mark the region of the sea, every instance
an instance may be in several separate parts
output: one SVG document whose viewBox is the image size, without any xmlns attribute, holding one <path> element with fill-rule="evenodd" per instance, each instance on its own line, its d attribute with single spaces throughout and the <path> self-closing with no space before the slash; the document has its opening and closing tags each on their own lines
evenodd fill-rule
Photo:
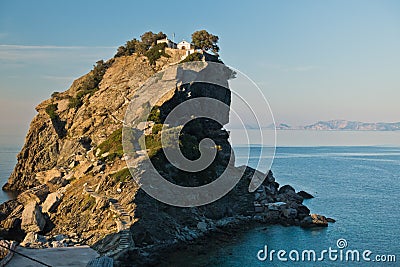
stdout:
<svg viewBox="0 0 400 267">
<path fill-rule="evenodd" d="M 271 168 L 278 183 L 282 185 L 290 184 L 297 190 L 303 190 L 315 196 L 315 198 L 303 201 L 313 213 L 321 214 L 335 219 L 327 228 L 313 229 L 303 229 L 299 227 L 272 226 L 268 225 L 252 228 L 223 244 L 213 245 L 211 239 L 209 252 L 189 259 L 186 266 L 340 266 L 400 266 L 400 247 L 398 239 L 400 235 L 400 132 L 394 133 L 377 132 L 327 133 L 283 131 L 278 133 L 278 144 Z M 256 144 L 234 144 L 234 148 L 237 165 L 247 164 L 252 167 L 257 167 L 264 172 L 269 168 L 269 158 L 264 159 L 261 152 L 264 146 Z M 20 144 L 3 144 L 0 144 L 0 183 L 5 183 L 16 162 L 15 157 L 20 148 Z M 5 202 L 10 196 L 0 191 L 0 200 Z M 179 267 L 185 259 L 175 264 Z"/>
<path fill-rule="evenodd" d="M 17 162 L 17 155 L 21 149 L 24 140 L 22 136 L 18 135 L 12 135 L 0 134 L 0 188 L 7 182 L 7 180 L 15 166 Z M 15 195 L 11 193 L 5 192 L 0 189 L 0 203 L 4 202 L 15 197 Z"/>
</svg>

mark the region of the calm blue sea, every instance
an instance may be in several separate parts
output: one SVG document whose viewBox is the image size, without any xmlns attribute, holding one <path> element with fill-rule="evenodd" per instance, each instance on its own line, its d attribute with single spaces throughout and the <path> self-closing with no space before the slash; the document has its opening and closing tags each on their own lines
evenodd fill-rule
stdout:
<svg viewBox="0 0 400 267">
<path fill-rule="evenodd" d="M 21 145 L 13 144 L 5 144 L 0 142 L 0 187 L 1 187 L 5 184 L 13 169 L 17 161 L 16 157 L 21 148 Z M 2 203 L 13 197 L 12 194 L 8 194 L 0 189 L 0 203 Z"/>
<path fill-rule="evenodd" d="M 314 212 L 334 218 L 338 221 L 325 229 L 313 230 L 307 230 L 296 227 L 268 226 L 250 230 L 231 243 L 210 252 L 205 256 L 196 257 L 191 264 L 195 266 L 351 266 L 400 266 L 400 247 L 398 241 L 400 234 L 399 220 L 400 210 L 399 202 L 400 198 L 400 147 L 336 147 L 278 147 L 272 169 L 280 185 L 291 184 L 298 190 L 304 190 L 314 195 L 314 199 L 306 200 L 305 204 Z M 284 250 L 288 253 L 292 250 L 297 250 L 301 256 L 302 250 L 315 250 L 318 259 L 322 250 L 331 248 L 338 250 L 337 255 L 342 251 L 343 255 L 343 260 L 330 261 L 327 254 L 323 262 L 292 262 L 286 253 L 287 262 L 280 261 L 274 256 L 273 260 L 259 261 L 256 253 L 263 248 L 266 244 L 269 250 Z M 374 259 L 375 255 L 396 255 L 397 263 L 368 262 L 362 261 L 362 253 L 365 249 L 373 252 L 368 258 Z M 247 163 L 247 147 L 236 147 L 235 152 L 238 165 Z M 361 256 L 361 262 L 345 262 L 347 250 L 358 250 Z M 347 247 L 339 250 L 336 244 L 338 239 L 346 239 Z M 259 155 L 260 147 L 251 147 L 251 155 Z M 256 165 L 257 159 L 250 156 L 249 166 Z"/>
<path fill-rule="evenodd" d="M 358 146 L 326 146 L 298 147 L 278 147 L 272 169 L 280 185 L 290 184 L 298 190 L 305 190 L 316 197 L 305 202 L 312 212 L 335 218 L 337 222 L 324 229 L 314 230 L 305 230 L 297 227 L 268 226 L 250 230 L 222 247 L 211 250 L 207 255 L 200 255 L 190 260 L 192 266 L 340 266 L 344 265 L 355 266 L 400 266 L 400 247 L 398 241 L 400 234 L 399 220 L 400 216 L 400 147 Z M 324 262 L 282 262 L 276 259 L 276 253 L 272 262 L 268 259 L 262 262 L 257 259 L 257 252 L 267 245 L 269 250 L 284 250 L 288 253 L 292 250 L 296 250 L 300 253 L 304 250 L 315 250 L 318 257 L 323 249 L 338 249 L 336 243 L 338 239 L 345 239 L 348 246 L 340 251 L 357 250 L 361 253 L 365 250 L 371 250 L 371 260 L 377 255 L 396 255 L 397 263 L 367 263 L 362 261 L 357 263 L 340 261 L 329 261 L 327 254 Z M 4 184 L 12 170 L 16 161 L 15 157 L 21 145 L 0 145 L 0 182 Z M 247 164 L 247 147 L 235 147 L 237 165 Z M 259 153 L 260 147 L 252 146 L 248 164 L 254 167 L 257 161 L 256 157 Z M 0 191 L 0 201 L 6 201 L 7 195 Z M 268 168 L 262 164 L 258 168 L 263 169 Z"/>
</svg>

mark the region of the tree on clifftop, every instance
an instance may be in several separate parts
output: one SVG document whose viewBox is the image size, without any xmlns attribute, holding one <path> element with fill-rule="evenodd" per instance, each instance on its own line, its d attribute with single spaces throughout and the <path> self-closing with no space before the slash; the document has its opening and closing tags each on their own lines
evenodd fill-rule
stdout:
<svg viewBox="0 0 400 267">
<path fill-rule="evenodd" d="M 197 31 L 192 34 L 192 43 L 197 49 L 201 49 L 205 51 L 211 50 L 214 54 L 218 54 L 219 48 L 217 44 L 219 37 L 215 35 L 209 33 L 205 30 L 199 30 L 201 31 Z"/>
<path fill-rule="evenodd" d="M 163 39 L 166 38 L 166 34 L 160 31 L 160 32 L 156 34 L 150 31 L 147 31 L 149 32 L 145 32 L 142 36 L 141 34 L 141 39 L 142 43 L 143 43 L 149 47 L 155 45 L 157 40 Z"/>
</svg>

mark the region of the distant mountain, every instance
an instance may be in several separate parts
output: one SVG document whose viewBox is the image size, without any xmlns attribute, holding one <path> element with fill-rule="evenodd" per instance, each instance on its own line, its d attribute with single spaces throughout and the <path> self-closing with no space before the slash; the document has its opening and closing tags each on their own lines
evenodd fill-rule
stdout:
<svg viewBox="0 0 400 267">
<path fill-rule="evenodd" d="M 279 130 L 289 130 L 304 129 L 304 127 L 302 126 L 298 127 L 300 126 L 292 126 L 288 124 L 282 123 L 280 123 L 276 125 L 276 129 Z"/>
<path fill-rule="evenodd" d="M 277 130 L 297 130 L 301 129 L 306 130 L 336 130 L 341 131 L 339 130 L 358 131 L 400 131 L 400 122 L 390 123 L 385 123 L 381 122 L 375 123 L 368 123 L 355 121 L 339 120 L 331 120 L 329 121 L 320 121 L 310 125 L 302 126 L 291 126 L 287 124 L 283 123 L 277 124 L 276 127 Z"/>
</svg>

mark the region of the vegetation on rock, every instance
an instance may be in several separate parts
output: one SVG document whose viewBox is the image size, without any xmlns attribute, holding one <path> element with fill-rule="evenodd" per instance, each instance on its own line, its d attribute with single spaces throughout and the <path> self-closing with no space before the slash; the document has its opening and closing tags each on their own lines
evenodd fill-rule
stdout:
<svg viewBox="0 0 400 267">
<path fill-rule="evenodd" d="M 104 75 L 106 71 L 111 65 L 113 62 L 112 60 L 105 62 L 102 60 L 100 60 L 96 62 L 96 64 L 93 69 L 90 73 L 88 77 L 83 83 L 78 90 L 75 97 L 70 98 L 69 103 L 69 107 L 72 108 L 79 108 L 83 103 L 83 98 L 87 95 L 92 95 L 97 91 L 99 90 L 98 86 L 103 78 Z"/>
<path fill-rule="evenodd" d="M 105 141 L 101 143 L 98 147 L 100 150 L 100 155 L 104 154 L 105 153 L 109 153 L 107 157 L 108 160 L 112 160 L 116 158 L 117 157 L 122 157 L 124 152 L 123 153 L 122 140 L 122 128 L 120 128 L 112 133 Z"/>
<path fill-rule="evenodd" d="M 157 40 L 163 39 L 167 37 L 163 32 L 155 33 L 149 31 L 140 36 L 141 40 L 134 38 L 131 40 L 127 41 L 125 45 L 118 48 L 114 58 L 133 55 L 135 53 L 146 56 L 149 60 L 150 65 L 155 65 L 155 62 L 162 56 L 166 57 L 170 57 L 165 51 L 166 43 L 157 44 Z M 205 30 L 201 30 L 193 33 L 192 36 L 192 44 L 196 49 L 200 49 L 204 51 L 211 51 L 217 56 L 219 51 L 219 46 L 217 45 L 219 38 L 218 36 L 212 34 Z M 194 52 L 187 57 L 181 62 L 201 61 L 203 57 L 200 53 Z"/>
<path fill-rule="evenodd" d="M 145 32 L 142 36 L 141 34 L 141 39 L 142 43 L 149 47 L 156 45 L 157 40 L 163 39 L 167 37 L 164 33 L 160 31 L 160 32 L 156 34 L 150 31 L 147 32 Z"/>
<path fill-rule="evenodd" d="M 150 65 L 155 65 L 157 60 L 162 56 L 166 57 L 170 57 L 165 51 L 166 46 L 167 48 L 167 44 L 165 43 L 161 43 L 153 46 L 145 53 L 145 56 L 148 58 Z"/>
<path fill-rule="evenodd" d="M 82 210 L 92 209 L 95 206 L 96 202 L 95 198 L 89 195 L 86 195 L 84 199 L 83 200 L 82 206 Z"/>
<path fill-rule="evenodd" d="M 162 130 L 163 126 L 163 124 L 159 123 L 160 124 L 155 124 L 152 128 L 152 133 L 153 135 L 157 134 Z"/>
<path fill-rule="evenodd" d="M 160 124 L 161 123 L 160 112 L 159 106 L 155 105 L 151 110 L 148 116 L 147 121 L 152 121 L 156 124 Z"/>
<path fill-rule="evenodd" d="M 203 56 L 202 55 L 201 53 L 196 52 L 194 53 L 193 53 L 189 55 L 184 59 L 179 63 L 192 62 L 197 61 L 201 61 Z"/>
<path fill-rule="evenodd" d="M 113 181 L 120 182 L 124 182 L 131 179 L 132 178 L 131 174 L 129 170 L 129 168 L 125 168 L 111 175 L 111 177 L 115 180 Z"/>
<path fill-rule="evenodd" d="M 57 104 L 52 103 L 47 106 L 45 110 L 46 112 L 49 116 L 51 120 L 54 120 L 58 118 L 58 116 L 56 112 L 57 110 Z"/>
<path fill-rule="evenodd" d="M 152 47 L 156 45 L 157 40 L 163 39 L 167 37 L 164 33 L 160 32 L 156 34 L 150 31 L 141 35 L 141 40 L 134 38 L 131 40 L 127 41 L 125 45 L 118 48 L 117 52 L 114 57 L 115 58 L 123 56 L 129 56 L 135 53 L 137 53 L 143 55 Z"/>
</svg>

